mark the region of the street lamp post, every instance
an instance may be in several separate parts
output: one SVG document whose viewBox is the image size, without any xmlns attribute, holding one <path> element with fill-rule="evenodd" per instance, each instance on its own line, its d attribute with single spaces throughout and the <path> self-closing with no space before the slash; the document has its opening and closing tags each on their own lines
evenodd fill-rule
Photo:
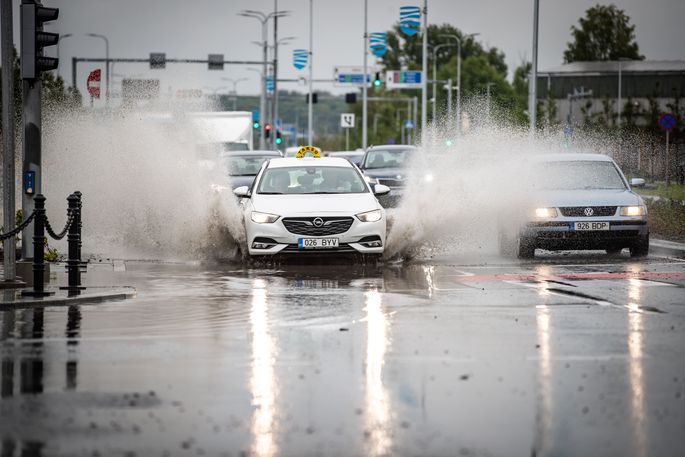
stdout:
<svg viewBox="0 0 685 457">
<path fill-rule="evenodd" d="M 222 77 L 221 79 L 225 81 L 231 82 L 233 86 L 233 88 L 231 92 L 231 95 L 233 95 L 233 111 L 236 111 L 237 95 L 237 85 L 239 82 L 248 80 L 250 78 L 241 78 L 233 79 L 235 78 Z"/>
<path fill-rule="evenodd" d="M 436 104 L 437 106 L 436 90 L 437 82 L 436 77 L 436 73 L 437 53 L 440 48 L 444 47 L 455 46 L 451 43 L 446 43 L 444 44 L 439 44 L 433 48 L 433 122 L 436 123 Z"/>
<path fill-rule="evenodd" d="M 466 39 L 471 38 L 480 34 L 479 32 L 469 34 L 465 35 L 464 34 L 461 38 L 457 35 L 449 34 L 445 34 L 442 36 L 453 38 L 457 41 L 457 111 L 456 115 L 457 127 L 457 135 L 460 135 L 461 131 L 461 97 L 462 93 L 461 76 L 461 47 L 462 39 Z"/>
<path fill-rule="evenodd" d="M 268 49 L 267 30 L 268 20 L 275 17 L 280 17 L 288 14 L 285 12 L 274 12 L 267 14 L 258 11 L 250 10 L 243 10 L 237 15 L 257 19 L 262 26 L 263 67 L 261 77 L 260 115 L 260 149 L 265 149 L 265 144 L 264 127 L 266 119 L 265 109 L 266 107 L 266 87 L 267 65 L 267 53 Z"/>
<path fill-rule="evenodd" d="M 106 106 L 109 107 L 110 91 L 110 75 L 109 71 L 110 67 L 109 56 L 109 43 L 108 39 L 105 35 L 92 33 L 88 33 L 85 35 L 89 36 L 103 39 L 105 43 L 106 51 L 106 67 L 105 71 L 106 77 L 106 88 L 105 90 Z"/>
<path fill-rule="evenodd" d="M 308 144 L 312 146 L 313 140 L 313 65 L 313 0 L 310 0 L 309 17 L 309 66 L 308 70 L 309 74 L 308 87 L 309 91 L 308 108 Z"/>
<path fill-rule="evenodd" d="M 368 63 L 368 0 L 364 0 L 364 32 L 363 36 L 364 40 L 363 67 L 362 98 L 362 148 L 367 149 L 367 134 L 368 136 L 367 127 L 368 105 L 367 87 Z"/>
<path fill-rule="evenodd" d="M 56 71 L 56 72 L 59 77 L 59 72 L 60 52 L 60 43 L 62 40 L 73 36 L 73 34 L 69 33 L 65 34 L 59 36 L 57 44 L 56 49 L 56 56 L 58 60 L 58 67 Z"/>
<path fill-rule="evenodd" d="M 424 0 L 423 11 L 422 10 L 423 20 L 422 53 L 422 97 L 421 120 L 421 134 L 424 135 L 427 127 L 427 56 L 428 40 L 428 13 L 427 0 Z"/>
</svg>

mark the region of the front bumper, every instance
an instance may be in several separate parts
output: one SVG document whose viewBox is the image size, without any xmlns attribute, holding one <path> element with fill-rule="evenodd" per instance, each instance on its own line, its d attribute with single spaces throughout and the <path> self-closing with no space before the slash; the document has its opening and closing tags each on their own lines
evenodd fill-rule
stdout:
<svg viewBox="0 0 685 457">
<path fill-rule="evenodd" d="M 307 254 L 342 254 L 347 253 L 370 254 L 383 254 L 385 245 L 386 225 L 385 215 L 378 222 L 361 222 L 355 217 L 349 229 L 343 233 L 324 236 L 313 236 L 301 235 L 289 232 L 284 225 L 282 218 L 271 224 L 258 224 L 246 219 L 246 229 L 249 254 L 253 256 L 265 256 L 281 254 L 292 254 L 296 255 Z M 338 248 L 315 249 L 300 249 L 297 242 L 301 238 L 338 238 L 339 244 Z M 270 240 L 276 244 L 266 249 L 253 248 L 255 240 L 259 241 Z M 378 247 L 369 247 L 368 243 L 378 239 L 382 244 Z"/>
<path fill-rule="evenodd" d="M 536 247 L 549 250 L 599 249 L 627 247 L 635 245 L 649 235 L 647 216 L 631 217 L 611 216 L 613 217 L 593 217 L 581 218 L 565 217 L 529 222 L 521 231 L 520 236 L 529 240 L 534 243 Z M 574 229 L 574 222 L 609 222 L 609 230 L 585 231 L 578 231 Z"/>
</svg>

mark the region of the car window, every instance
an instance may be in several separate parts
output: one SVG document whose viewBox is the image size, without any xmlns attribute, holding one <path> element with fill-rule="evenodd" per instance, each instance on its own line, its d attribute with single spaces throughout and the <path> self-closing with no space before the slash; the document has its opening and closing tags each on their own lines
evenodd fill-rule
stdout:
<svg viewBox="0 0 685 457">
<path fill-rule="evenodd" d="M 558 161 L 534 165 L 533 170 L 532 182 L 534 187 L 540 189 L 563 190 L 596 189 L 626 189 L 626 186 L 616 167 L 612 162 L 596 161 Z"/>
<path fill-rule="evenodd" d="M 371 149 L 366 155 L 363 168 L 369 169 L 386 168 L 398 168 L 405 167 L 409 158 L 412 154 L 412 150 L 408 149 Z"/>
<path fill-rule="evenodd" d="M 269 168 L 263 173 L 259 183 L 257 193 L 266 194 L 334 194 L 357 193 L 367 193 L 368 189 L 360 175 L 354 168 L 346 167 L 301 166 L 303 167 L 296 167 Z"/>
<path fill-rule="evenodd" d="M 227 171 L 230 176 L 255 176 L 259 171 L 263 163 L 267 160 L 271 158 L 271 156 L 230 156 L 225 159 L 226 163 Z"/>
</svg>

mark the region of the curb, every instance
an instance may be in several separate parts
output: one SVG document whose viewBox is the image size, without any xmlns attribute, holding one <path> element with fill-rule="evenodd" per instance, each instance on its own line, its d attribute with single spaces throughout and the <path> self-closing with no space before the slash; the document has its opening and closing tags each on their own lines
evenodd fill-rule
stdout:
<svg viewBox="0 0 685 457">
<path fill-rule="evenodd" d="M 650 245 L 649 250 L 650 254 L 664 255 L 666 256 L 678 258 L 685 258 L 685 244 L 681 243 L 658 239 L 650 239 Z"/>
<path fill-rule="evenodd" d="M 22 297 L 20 289 L 16 291 L 13 298 L 8 299 L 7 294 L 0 303 L 0 310 L 4 309 L 25 308 L 53 306 L 69 306 L 73 305 L 101 303 L 107 301 L 115 301 L 128 299 L 136 296 L 136 291 L 134 287 L 89 287 L 80 295 L 69 297 L 67 291 L 56 288 L 47 288 L 46 291 L 56 293 L 53 295 L 41 298 L 29 297 Z"/>
</svg>

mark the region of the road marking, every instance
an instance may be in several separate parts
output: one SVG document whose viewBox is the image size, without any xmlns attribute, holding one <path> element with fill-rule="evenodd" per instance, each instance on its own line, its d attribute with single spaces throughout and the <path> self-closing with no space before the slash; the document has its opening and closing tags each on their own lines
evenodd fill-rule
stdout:
<svg viewBox="0 0 685 457">
<path fill-rule="evenodd" d="M 456 275 L 452 276 L 455 282 L 481 282 L 502 281 L 509 282 L 513 281 L 518 282 L 531 282 L 569 280 L 604 280 L 627 279 L 655 280 L 676 279 L 678 280 L 685 279 L 685 272 L 589 272 L 587 273 L 562 273 L 550 275 L 532 274 L 514 274 L 472 275 Z"/>
</svg>

